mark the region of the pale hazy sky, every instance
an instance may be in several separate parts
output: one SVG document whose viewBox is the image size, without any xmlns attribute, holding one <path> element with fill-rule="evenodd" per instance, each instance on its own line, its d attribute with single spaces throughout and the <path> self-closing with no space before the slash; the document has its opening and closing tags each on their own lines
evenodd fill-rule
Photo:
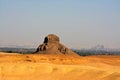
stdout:
<svg viewBox="0 0 120 80">
<path fill-rule="evenodd" d="M 70 48 L 89 48 L 99 44 L 109 48 L 120 48 L 120 0 L 0 0 L 0 45 L 16 45 L 25 46 L 36 47 L 43 42 L 43 38 L 50 33 L 52 33 L 56 34 L 61 37 L 61 42 Z"/>
</svg>

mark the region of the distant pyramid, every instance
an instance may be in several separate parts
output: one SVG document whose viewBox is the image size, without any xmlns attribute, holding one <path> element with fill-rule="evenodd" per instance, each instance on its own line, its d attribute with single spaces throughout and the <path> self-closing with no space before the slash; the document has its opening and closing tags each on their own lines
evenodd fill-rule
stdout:
<svg viewBox="0 0 120 80">
<path fill-rule="evenodd" d="M 53 34 L 49 34 L 49 35 L 45 37 L 43 44 L 39 45 L 35 53 L 39 53 L 48 54 L 72 54 L 77 55 L 77 54 L 73 52 L 69 49 L 60 43 L 60 41 L 59 37 Z"/>
</svg>

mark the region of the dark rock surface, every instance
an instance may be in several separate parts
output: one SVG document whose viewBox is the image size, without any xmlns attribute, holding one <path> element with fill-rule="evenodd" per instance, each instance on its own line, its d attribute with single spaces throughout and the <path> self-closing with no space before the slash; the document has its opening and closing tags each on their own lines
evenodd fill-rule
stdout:
<svg viewBox="0 0 120 80">
<path fill-rule="evenodd" d="M 38 53 L 51 54 L 49 53 L 54 54 L 76 54 L 77 56 L 77 54 L 73 52 L 69 49 L 60 43 L 60 38 L 57 36 L 53 34 L 49 34 L 49 35 L 45 37 L 43 44 L 39 45 L 35 53 Z"/>
</svg>

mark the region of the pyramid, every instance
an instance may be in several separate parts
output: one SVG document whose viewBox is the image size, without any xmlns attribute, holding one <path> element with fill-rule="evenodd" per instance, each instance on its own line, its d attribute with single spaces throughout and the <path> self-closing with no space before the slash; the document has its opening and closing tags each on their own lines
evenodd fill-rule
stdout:
<svg viewBox="0 0 120 80">
<path fill-rule="evenodd" d="M 50 34 L 44 38 L 44 40 L 43 44 L 39 45 L 35 53 L 49 54 L 63 54 L 68 55 L 66 54 L 71 54 L 78 55 L 66 47 L 62 44 L 60 42 L 60 38 L 54 34 Z"/>
</svg>

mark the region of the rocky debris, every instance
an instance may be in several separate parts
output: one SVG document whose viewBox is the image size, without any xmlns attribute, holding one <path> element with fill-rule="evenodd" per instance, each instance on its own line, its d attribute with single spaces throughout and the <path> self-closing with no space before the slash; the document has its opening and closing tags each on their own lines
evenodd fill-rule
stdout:
<svg viewBox="0 0 120 80">
<path fill-rule="evenodd" d="M 51 54 L 49 53 L 54 54 L 76 54 L 69 49 L 60 43 L 60 38 L 57 36 L 53 34 L 49 34 L 49 35 L 45 37 L 43 44 L 39 45 L 35 53 L 42 53 L 49 54 L 47 53 Z"/>
</svg>

